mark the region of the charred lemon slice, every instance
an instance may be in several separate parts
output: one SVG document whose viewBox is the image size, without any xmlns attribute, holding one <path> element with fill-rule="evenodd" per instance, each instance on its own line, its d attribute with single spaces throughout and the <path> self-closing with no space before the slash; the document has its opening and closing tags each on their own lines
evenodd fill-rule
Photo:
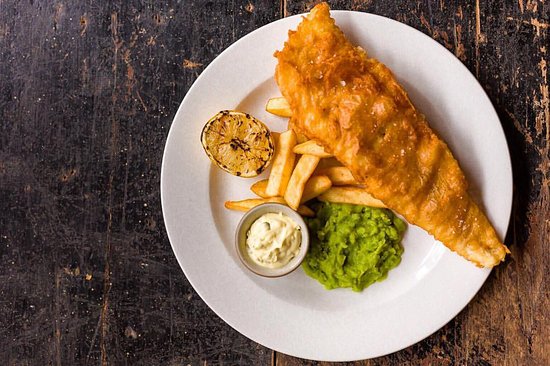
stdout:
<svg viewBox="0 0 550 366">
<path fill-rule="evenodd" d="M 202 131 L 201 140 L 204 150 L 212 161 L 222 169 L 234 175 L 242 177 L 252 177 L 256 176 L 269 166 L 274 150 L 274 143 L 270 131 L 262 122 L 250 115 L 242 112 L 224 110 L 218 113 L 207 122 Z"/>
</svg>

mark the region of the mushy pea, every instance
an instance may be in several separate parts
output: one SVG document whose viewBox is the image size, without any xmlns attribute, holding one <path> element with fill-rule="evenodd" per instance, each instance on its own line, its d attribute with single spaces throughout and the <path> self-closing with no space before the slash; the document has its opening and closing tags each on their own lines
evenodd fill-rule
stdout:
<svg viewBox="0 0 550 366">
<path fill-rule="evenodd" d="M 356 205 L 323 202 L 314 207 L 317 213 L 316 217 L 306 221 L 311 235 L 310 248 L 302 265 L 305 273 L 316 279 L 328 289 L 343 287 L 350 287 L 355 291 L 361 291 L 373 283 L 385 279 L 389 270 L 396 267 L 400 263 L 403 250 L 400 242 L 407 225 L 389 210 Z"/>
</svg>

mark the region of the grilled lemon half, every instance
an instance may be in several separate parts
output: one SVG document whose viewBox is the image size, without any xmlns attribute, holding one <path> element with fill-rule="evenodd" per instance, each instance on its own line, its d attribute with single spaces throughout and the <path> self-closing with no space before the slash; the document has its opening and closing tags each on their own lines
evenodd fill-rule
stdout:
<svg viewBox="0 0 550 366">
<path fill-rule="evenodd" d="M 201 140 L 204 150 L 211 160 L 222 169 L 234 175 L 242 177 L 253 177 L 258 175 L 269 166 L 274 152 L 274 141 L 269 129 L 260 121 L 249 114 L 235 111 L 224 110 L 218 113 L 207 122 L 202 131 Z"/>
</svg>

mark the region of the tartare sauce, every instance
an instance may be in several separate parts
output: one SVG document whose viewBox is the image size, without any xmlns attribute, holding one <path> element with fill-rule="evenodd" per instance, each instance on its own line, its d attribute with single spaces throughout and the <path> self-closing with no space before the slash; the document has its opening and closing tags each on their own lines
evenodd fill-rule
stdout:
<svg viewBox="0 0 550 366">
<path fill-rule="evenodd" d="M 300 228 L 291 218 L 281 213 L 266 213 L 257 219 L 251 226 L 247 233 L 246 244 L 246 248 L 249 256 L 253 261 L 262 266 L 270 268 L 279 268 L 285 265 L 299 253 L 302 238 Z"/>
</svg>

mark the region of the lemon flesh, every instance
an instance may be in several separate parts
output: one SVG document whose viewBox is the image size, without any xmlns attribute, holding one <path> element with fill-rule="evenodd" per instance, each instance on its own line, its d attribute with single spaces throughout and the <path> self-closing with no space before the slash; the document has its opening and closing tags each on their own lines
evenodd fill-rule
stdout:
<svg viewBox="0 0 550 366">
<path fill-rule="evenodd" d="M 218 113 L 207 122 L 202 131 L 201 140 L 203 147 L 208 156 L 217 166 L 231 174 L 242 177 L 253 177 L 258 175 L 269 166 L 274 152 L 274 144 L 272 136 L 268 128 L 260 121 L 249 114 L 235 111 L 224 110 Z"/>
</svg>

